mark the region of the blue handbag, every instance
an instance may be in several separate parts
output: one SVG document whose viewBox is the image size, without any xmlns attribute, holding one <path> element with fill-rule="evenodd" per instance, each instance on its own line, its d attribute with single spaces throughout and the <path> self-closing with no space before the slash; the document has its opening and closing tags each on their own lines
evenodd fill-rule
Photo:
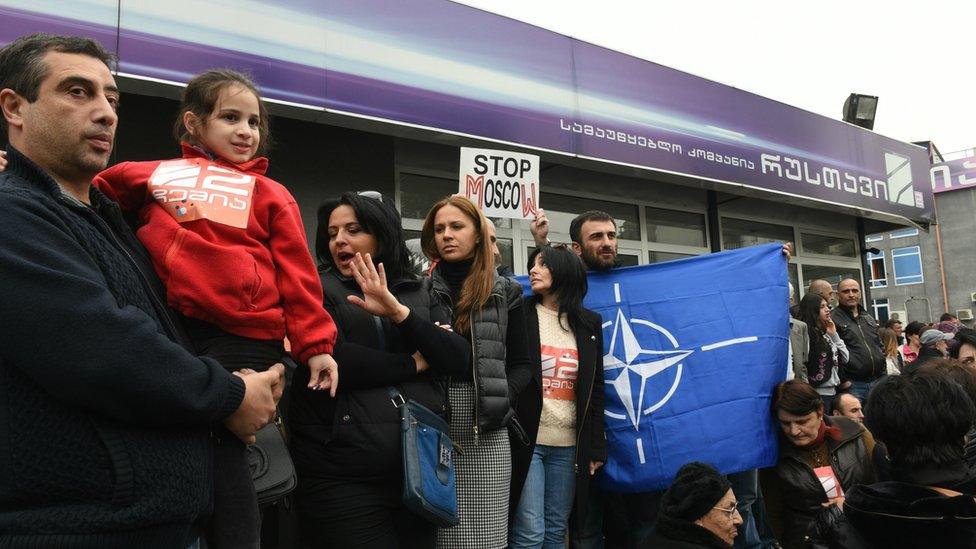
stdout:
<svg viewBox="0 0 976 549">
<path fill-rule="evenodd" d="M 397 388 L 392 386 L 387 389 L 391 399 L 399 411 L 401 420 L 401 448 L 404 478 L 403 487 L 403 501 L 406 507 L 416 514 L 441 527 L 453 526 L 459 523 L 456 487 L 456 476 L 453 455 L 454 446 L 449 434 L 449 424 L 440 416 L 414 400 L 406 400 Z"/>
</svg>

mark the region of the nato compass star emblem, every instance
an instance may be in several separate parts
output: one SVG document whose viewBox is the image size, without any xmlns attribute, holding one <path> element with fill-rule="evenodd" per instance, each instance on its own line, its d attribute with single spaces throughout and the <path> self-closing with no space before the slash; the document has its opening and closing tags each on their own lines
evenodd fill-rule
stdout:
<svg viewBox="0 0 976 549">
<path fill-rule="evenodd" d="M 620 308 L 620 292 L 619 283 L 614 283 L 615 300 L 618 306 L 614 320 L 603 323 L 604 330 L 613 325 L 613 330 L 603 362 L 605 381 L 616 394 L 626 414 L 621 414 L 605 408 L 605 415 L 618 420 L 628 420 L 638 432 L 641 418 L 652 413 L 668 402 L 678 388 L 685 360 L 697 352 L 705 352 L 727 346 L 757 341 L 759 337 L 751 336 L 720 341 L 697 348 L 682 349 L 674 336 L 664 327 L 644 319 L 635 318 L 627 319 Z M 654 377 L 667 371 L 675 367 L 674 379 L 662 398 L 656 400 L 648 395 L 648 388 L 654 386 Z M 666 340 L 671 345 L 670 349 L 644 348 L 634 328 L 644 334 L 648 329 L 658 334 L 654 339 L 662 342 Z M 645 463 L 642 439 L 638 437 L 636 443 L 640 463 Z M 640 385 L 637 391 L 633 391 L 635 382 Z M 664 387 L 654 387 L 659 394 Z"/>
</svg>

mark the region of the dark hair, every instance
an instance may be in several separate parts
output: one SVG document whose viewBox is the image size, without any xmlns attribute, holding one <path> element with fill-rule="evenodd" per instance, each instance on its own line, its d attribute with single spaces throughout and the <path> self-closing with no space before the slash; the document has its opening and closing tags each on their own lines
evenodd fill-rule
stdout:
<svg viewBox="0 0 976 549">
<path fill-rule="evenodd" d="M 849 393 L 845 392 L 837 392 L 834 396 L 831 401 L 829 415 L 834 415 L 834 411 L 842 412 L 842 400 L 843 396 L 848 395 L 857 400 L 857 397 Z"/>
<path fill-rule="evenodd" d="M 182 93 L 182 100 L 173 129 L 173 135 L 179 141 L 197 144 L 191 134 L 187 131 L 183 119 L 186 112 L 191 112 L 205 124 L 216 108 L 221 92 L 228 87 L 238 86 L 252 92 L 259 101 L 259 122 L 260 141 L 255 156 L 264 155 L 272 144 L 268 111 L 255 83 L 245 74 L 229 69 L 214 69 L 203 72 L 191 79 Z"/>
<path fill-rule="evenodd" d="M 918 376 L 937 375 L 943 376 L 954 381 L 959 384 L 974 403 L 976 405 L 976 371 L 954 359 L 939 358 L 927 361 L 917 369 L 913 371 L 910 375 Z"/>
<path fill-rule="evenodd" d="M 804 295 L 799 304 L 798 319 L 807 324 L 809 344 L 807 365 L 808 373 L 808 382 L 818 386 L 829 381 L 833 369 L 836 365 L 835 354 L 831 345 L 825 336 L 824 328 L 819 321 L 821 305 L 826 301 L 819 293 L 809 292 Z"/>
<path fill-rule="evenodd" d="M 897 319 L 889 319 L 889 320 L 885 322 L 884 327 L 891 329 L 893 329 L 896 324 L 903 324 L 901 320 Z"/>
<path fill-rule="evenodd" d="M 870 391 L 867 401 L 865 422 L 872 434 L 884 443 L 894 466 L 893 471 L 906 471 L 921 467 L 939 467 L 961 462 L 964 454 L 964 437 L 971 428 L 976 410 L 972 401 L 960 385 L 946 375 L 898 375 L 885 377 Z"/>
<path fill-rule="evenodd" d="M 939 322 L 943 322 L 947 321 L 958 320 L 958 318 L 954 315 L 950 313 L 946 312 L 947 313 L 943 313 L 940 317 Z"/>
<path fill-rule="evenodd" d="M 960 351 L 963 344 L 967 344 L 975 348 L 976 348 L 976 330 L 968 328 L 962 328 L 954 335 L 957 344 L 950 347 L 950 356 L 954 359 L 958 359 Z"/>
<path fill-rule="evenodd" d="M 814 335 L 814 330 L 817 330 L 817 337 L 822 334 L 822 330 L 819 325 L 819 321 L 821 305 L 825 301 L 823 297 L 816 293 L 806 293 L 799 303 L 798 319 L 806 323 L 810 331 L 811 339 Z"/>
<path fill-rule="evenodd" d="M 774 389 L 772 407 L 774 416 L 780 410 L 796 416 L 803 416 L 814 412 L 823 411 L 823 401 L 819 393 L 808 383 L 797 379 L 793 379 L 780 384 Z"/>
<path fill-rule="evenodd" d="M 581 234 L 582 225 L 586 222 L 591 221 L 610 221 L 616 230 L 616 224 L 614 219 L 606 212 L 598 210 L 589 210 L 577 216 L 571 221 L 569 233 L 572 241 L 582 245 Z"/>
<path fill-rule="evenodd" d="M 351 207 L 359 224 L 365 232 L 373 236 L 376 241 L 376 253 L 373 258 L 374 264 L 383 263 L 389 283 L 416 274 L 405 240 L 400 214 L 393 207 L 379 200 L 351 192 L 346 192 L 339 197 L 323 203 L 318 210 L 315 246 L 316 256 L 321 267 L 336 268 L 329 247 L 330 236 L 328 231 L 329 219 L 334 210 L 343 204 Z"/>
<path fill-rule="evenodd" d="M 903 332 L 907 340 L 911 335 L 919 335 L 926 329 L 926 325 L 918 321 L 910 321 L 905 327 Z"/>
<path fill-rule="evenodd" d="M 0 50 L 0 89 L 9 88 L 30 103 L 36 102 L 41 84 L 48 73 L 48 68 L 42 58 L 49 52 L 53 52 L 88 55 L 102 62 L 111 69 L 116 57 L 107 51 L 97 42 L 88 38 L 55 35 L 36 33 L 16 39 Z M 7 126 L 5 118 L 0 115 L 0 127 L 6 132 Z"/>
<path fill-rule="evenodd" d="M 528 270 L 533 269 L 537 257 L 541 257 L 541 262 L 550 270 L 552 282 L 549 291 L 557 298 L 560 325 L 564 314 L 568 322 L 570 330 L 576 333 L 579 328 L 587 324 L 584 319 L 582 302 L 588 288 L 586 273 L 578 256 L 571 250 L 565 246 L 541 246 L 532 251 L 528 259 Z"/>
</svg>

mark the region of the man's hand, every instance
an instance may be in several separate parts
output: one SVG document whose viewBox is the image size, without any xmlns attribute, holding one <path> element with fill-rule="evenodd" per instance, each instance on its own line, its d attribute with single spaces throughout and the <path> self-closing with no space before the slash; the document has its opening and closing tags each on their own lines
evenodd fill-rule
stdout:
<svg viewBox="0 0 976 549">
<path fill-rule="evenodd" d="M 530 231 L 537 246 L 541 246 L 549 244 L 548 233 L 549 235 L 549 221 L 543 209 L 538 209 L 534 220 L 530 224 Z"/>
<path fill-rule="evenodd" d="M 787 262 L 789 262 L 792 256 L 792 243 L 786 241 L 783 245 L 782 252 Z"/>
<path fill-rule="evenodd" d="M 6 151 L 2 150 L 0 150 L 0 172 L 4 171 L 6 169 L 7 163 L 6 155 Z"/>
<path fill-rule="evenodd" d="M 329 390 L 330 396 L 335 397 L 338 383 L 338 364 L 330 354 L 320 354 L 309 357 L 308 364 L 311 373 L 308 388 L 314 390 Z"/>
<path fill-rule="evenodd" d="M 245 392 L 243 400 L 237 410 L 230 416 L 224 420 L 225 426 L 246 444 L 252 444 L 255 440 L 255 435 L 258 430 L 275 419 L 277 399 L 280 398 L 284 383 L 284 365 L 276 364 L 266 372 L 234 372 L 245 382 Z"/>
</svg>

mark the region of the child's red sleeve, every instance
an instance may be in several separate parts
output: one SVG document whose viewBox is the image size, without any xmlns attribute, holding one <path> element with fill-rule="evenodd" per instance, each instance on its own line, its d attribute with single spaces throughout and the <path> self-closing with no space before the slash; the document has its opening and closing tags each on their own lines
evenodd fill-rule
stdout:
<svg viewBox="0 0 976 549">
<path fill-rule="evenodd" d="M 148 194 L 148 174 L 141 174 L 139 169 L 135 169 L 138 163 L 122 162 L 103 171 L 94 177 L 93 183 L 98 189 L 111 199 L 118 203 L 121 209 L 126 213 L 139 211 L 151 198 Z"/>
<path fill-rule="evenodd" d="M 277 286 L 283 302 L 287 335 L 292 345 L 293 354 L 304 363 L 313 355 L 332 352 L 337 333 L 335 323 L 323 305 L 323 292 L 317 270 L 310 254 L 298 205 L 292 199 L 271 217 L 269 245 L 277 273 Z"/>
</svg>

